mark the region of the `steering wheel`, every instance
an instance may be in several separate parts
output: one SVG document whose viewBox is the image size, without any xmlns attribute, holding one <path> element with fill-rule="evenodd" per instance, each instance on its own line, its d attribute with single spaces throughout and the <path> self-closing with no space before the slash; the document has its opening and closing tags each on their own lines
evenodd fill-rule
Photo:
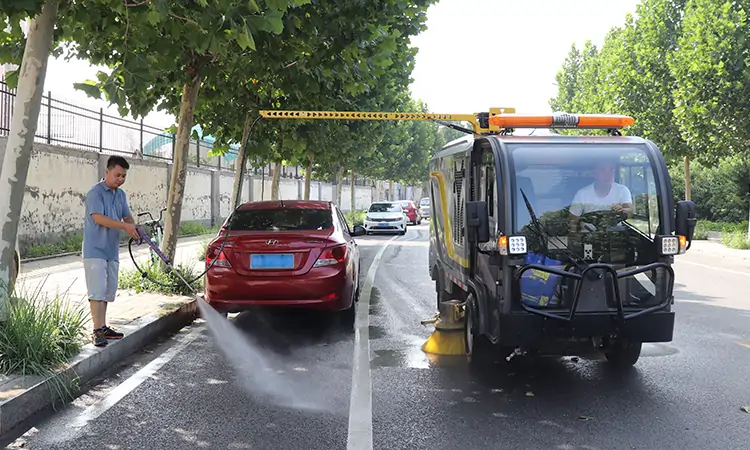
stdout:
<svg viewBox="0 0 750 450">
<path fill-rule="evenodd" d="M 579 218 L 579 223 L 584 222 L 592 224 L 598 229 L 604 227 L 614 226 L 620 222 L 627 220 L 628 216 L 624 213 L 611 210 L 605 211 L 596 211 L 582 214 Z"/>
</svg>

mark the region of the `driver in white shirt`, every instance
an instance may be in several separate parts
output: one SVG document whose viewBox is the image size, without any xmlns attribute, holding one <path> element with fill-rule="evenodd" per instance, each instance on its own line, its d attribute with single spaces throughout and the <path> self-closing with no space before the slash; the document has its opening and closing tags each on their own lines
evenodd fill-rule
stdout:
<svg viewBox="0 0 750 450">
<path fill-rule="evenodd" d="M 600 161 L 593 168 L 594 183 L 584 187 L 577 192 L 573 199 L 569 210 L 570 214 L 569 226 L 571 231 L 576 230 L 580 216 L 587 213 L 601 211 L 610 211 L 625 213 L 628 217 L 633 213 L 632 196 L 630 190 L 625 186 L 614 181 L 617 164 L 610 161 Z"/>
</svg>

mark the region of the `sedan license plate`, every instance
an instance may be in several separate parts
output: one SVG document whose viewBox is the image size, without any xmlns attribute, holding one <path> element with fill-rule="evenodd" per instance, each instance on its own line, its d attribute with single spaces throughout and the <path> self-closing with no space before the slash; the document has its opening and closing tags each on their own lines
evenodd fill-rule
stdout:
<svg viewBox="0 0 750 450">
<path fill-rule="evenodd" d="M 267 270 L 280 269 L 294 269 L 294 254 L 251 254 L 250 268 L 253 269 Z"/>
<path fill-rule="evenodd" d="M 380 227 L 386 227 L 389 225 L 385 222 L 381 222 L 377 225 Z"/>
</svg>

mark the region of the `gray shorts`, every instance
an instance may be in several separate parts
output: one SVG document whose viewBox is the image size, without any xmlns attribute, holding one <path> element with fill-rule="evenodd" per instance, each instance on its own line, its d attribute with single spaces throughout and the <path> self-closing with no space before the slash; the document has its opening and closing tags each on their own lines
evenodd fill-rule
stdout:
<svg viewBox="0 0 750 450">
<path fill-rule="evenodd" d="M 92 259 L 83 259 L 84 270 L 89 300 L 94 300 L 112 302 L 115 300 L 118 284 L 119 261 L 116 260 Z"/>
</svg>

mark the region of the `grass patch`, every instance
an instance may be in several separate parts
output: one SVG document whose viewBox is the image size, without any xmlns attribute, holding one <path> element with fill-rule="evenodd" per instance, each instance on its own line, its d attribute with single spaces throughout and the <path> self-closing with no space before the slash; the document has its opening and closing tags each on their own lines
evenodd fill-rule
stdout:
<svg viewBox="0 0 750 450">
<path fill-rule="evenodd" d="M 178 236 L 198 235 L 215 234 L 220 230 L 220 226 L 208 227 L 199 223 L 190 222 L 181 224 L 178 232 Z"/>
<path fill-rule="evenodd" d="M 697 220 L 696 227 L 694 233 L 694 240 L 707 240 L 710 232 L 722 234 L 722 240 L 724 239 L 724 235 L 734 235 L 738 233 L 747 233 L 748 227 L 748 221 L 737 223 L 717 222 L 701 220 Z M 732 240 L 737 238 L 728 238 Z"/>
<path fill-rule="evenodd" d="M 30 245 L 26 248 L 22 255 L 24 259 L 50 256 L 67 253 L 79 252 L 81 251 L 83 239 L 81 235 L 72 235 L 65 237 L 62 241 L 55 243 L 42 243 Z"/>
<path fill-rule="evenodd" d="M 73 398 L 77 380 L 67 380 L 57 371 L 64 367 L 70 358 L 79 353 L 86 341 L 85 328 L 88 322 L 87 304 L 79 303 L 72 304 L 59 295 L 53 298 L 49 298 L 41 294 L 41 288 L 34 292 L 28 293 L 15 292 L 11 295 L 7 313 L 7 320 L 0 325 L 0 370 L 6 375 L 41 376 L 50 379 L 50 387 L 53 397 L 53 405 L 56 400 L 69 400 Z"/>
<path fill-rule="evenodd" d="M 736 232 L 722 233 L 722 243 L 726 246 L 730 248 L 738 249 L 743 250 L 750 250 L 750 238 L 749 240 L 747 232 L 735 231 Z"/>
<path fill-rule="evenodd" d="M 138 293 L 146 292 L 159 293 L 169 295 L 192 295 L 194 292 L 187 288 L 175 272 L 179 273 L 185 280 L 192 281 L 191 285 L 195 291 L 200 291 L 202 283 L 200 279 L 194 280 L 200 273 L 194 269 L 193 265 L 177 265 L 172 272 L 164 272 L 161 267 L 148 260 L 147 262 L 139 263 L 140 268 L 147 274 L 149 278 L 143 277 L 141 273 L 136 269 L 123 271 L 120 275 L 118 284 L 120 289 L 130 289 Z"/>
<path fill-rule="evenodd" d="M 345 218 L 350 228 L 352 228 L 355 226 L 362 226 L 366 215 L 366 213 L 362 211 L 352 211 L 345 214 Z"/>
<path fill-rule="evenodd" d="M 200 261 L 205 261 L 208 246 L 210 242 L 210 240 L 204 240 L 200 242 L 198 252 L 197 250 L 196 258 Z"/>
</svg>

